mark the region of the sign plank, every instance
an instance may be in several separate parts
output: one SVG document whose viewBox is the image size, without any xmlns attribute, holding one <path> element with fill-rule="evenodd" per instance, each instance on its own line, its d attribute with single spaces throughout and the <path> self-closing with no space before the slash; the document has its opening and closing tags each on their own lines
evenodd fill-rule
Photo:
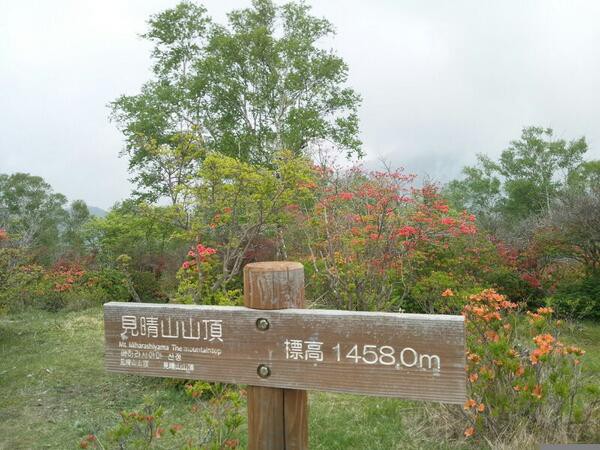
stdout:
<svg viewBox="0 0 600 450">
<path fill-rule="evenodd" d="M 296 309 L 272 310 L 196 305 L 139 304 L 111 302 L 104 305 L 106 350 L 105 360 L 107 371 L 152 376 L 204 380 L 268 387 L 331 391 L 453 403 L 464 403 L 466 396 L 465 363 L 465 330 L 462 316 L 381 313 Z"/>
</svg>

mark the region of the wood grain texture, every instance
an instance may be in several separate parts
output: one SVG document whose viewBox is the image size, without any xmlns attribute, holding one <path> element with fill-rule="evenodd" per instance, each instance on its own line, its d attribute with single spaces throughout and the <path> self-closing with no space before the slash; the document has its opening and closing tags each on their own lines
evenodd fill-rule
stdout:
<svg viewBox="0 0 600 450">
<path fill-rule="evenodd" d="M 248 450 L 280 450 L 287 449 L 285 441 L 284 417 L 284 393 L 285 389 L 261 387 L 253 386 L 255 387 L 249 387 L 247 396 L 248 412 Z"/>
<path fill-rule="evenodd" d="M 295 450 L 308 450 L 308 404 L 306 391 L 294 389 L 279 389 L 248 386 L 248 425 L 248 450 L 276 449 Z M 244 303 L 246 307 L 264 310 L 271 310 L 304 307 L 304 272 L 302 264 L 294 262 L 264 262 L 248 264 L 244 269 Z M 272 404 L 277 409 L 266 411 Z M 268 334 L 270 328 L 262 331 Z"/>
<path fill-rule="evenodd" d="M 308 449 L 308 400 L 307 391 L 303 390 L 289 389 L 283 389 L 284 399 L 284 420 L 285 446 L 286 450 L 301 450 Z"/>
<path fill-rule="evenodd" d="M 106 351 L 105 360 L 108 371 L 154 376 L 216 381 L 257 386 L 344 392 L 463 404 L 466 396 L 465 363 L 465 334 L 463 316 L 353 312 L 297 309 L 277 310 L 258 310 L 241 307 L 123 303 L 110 302 L 104 306 Z M 371 353 L 358 360 L 346 355 L 355 344 L 362 355 L 363 346 L 393 347 L 398 361 L 400 349 L 411 348 L 419 355 L 438 355 L 440 359 L 439 372 L 416 366 L 412 367 L 365 363 L 371 360 Z M 322 342 L 322 360 L 288 358 L 285 341 Z M 172 338 L 159 337 L 150 336 L 146 325 L 146 335 L 141 335 L 141 317 L 153 319 L 167 328 L 169 317 L 174 331 L 176 322 L 180 323 L 180 336 Z M 205 336 L 203 326 L 220 319 L 222 326 L 222 341 Z M 123 334 L 123 317 L 137 317 L 138 336 L 129 331 Z M 154 359 L 146 359 L 148 367 L 125 365 L 129 361 L 144 361 L 138 352 L 147 352 L 156 347 Z M 190 321 L 201 326 L 201 339 L 190 339 Z M 258 377 L 257 370 L 259 363 L 270 367 L 271 375 L 265 379 Z M 268 319 L 270 326 L 266 332 L 256 328 L 256 321 L 260 318 Z M 342 348 L 339 362 L 335 346 L 339 343 Z M 193 369 L 186 371 L 182 363 L 193 364 Z M 179 352 L 172 350 L 174 345 L 188 350 Z M 412 360 L 410 351 L 405 359 L 411 364 Z M 187 338 L 182 338 L 184 325 Z M 175 368 L 164 368 L 171 363 Z M 178 353 L 182 361 L 176 361 Z"/>
<path fill-rule="evenodd" d="M 275 309 L 298 308 L 304 308 L 304 273 L 302 264 L 295 262 L 276 261 L 278 262 L 261 262 L 248 264 L 244 268 L 244 305 L 249 308 L 271 310 Z"/>
</svg>

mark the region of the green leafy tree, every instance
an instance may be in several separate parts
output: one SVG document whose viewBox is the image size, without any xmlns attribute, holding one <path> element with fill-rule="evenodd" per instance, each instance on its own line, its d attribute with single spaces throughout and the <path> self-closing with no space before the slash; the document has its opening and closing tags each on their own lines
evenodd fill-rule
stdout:
<svg viewBox="0 0 600 450">
<path fill-rule="evenodd" d="M 523 129 L 520 139 L 511 142 L 509 147 L 502 152 L 498 161 L 494 161 L 484 156 L 478 156 L 478 167 L 467 167 L 463 170 L 464 178 L 450 183 L 447 188 L 449 196 L 461 207 L 467 207 L 491 217 L 499 215 L 509 223 L 513 223 L 539 213 L 552 213 L 553 201 L 567 188 L 569 176 L 579 168 L 588 149 L 584 136 L 570 142 L 554 138 L 552 129 L 537 127 L 528 127 Z"/>
<path fill-rule="evenodd" d="M 86 203 L 82 200 L 76 200 L 72 202 L 64 223 L 64 230 L 62 236 L 63 243 L 65 247 L 65 250 L 77 256 L 81 256 L 85 250 L 85 239 L 83 233 L 83 228 L 85 224 L 90 218 L 90 213 Z"/>
<path fill-rule="evenodd" d="M 202 7 L 187 1 L 152 17 L 149 22 L 149 31 L 143 36 L 155 45 L 152 53 L 154 78 L 143 86 L 139 95 L 120 97 L 112 103 L 112 116 L 118 123 L 127 139 L 125 154 L 129 157 L 129 167 L 140 190 L 153 195 L 168 195 L 175 204 L 170 181 L 173 169 L 166 169 L 162 159 L 167 152 L 169 161 L 176 161 L 177 173 L 192 174 L 203 157 L 199 150 L 204 148 L 249 162 L 272 166 L 274 153 L 285 148 L 296 154 L 306 153 L 313 146 L 328 142 L 349 154 L 361 155 L 356 110 L 361 99 L 354 91 L 346 86 L 348 67 L 336 53 L 319 48 L 319 42 L 333 33 L 333 27 L 327 20 L 310 16 L 310 7 L 292 2 L 279 7 L 269 0 L 255 0 L 251 7 L 231 12 L 226 25 L 215 25 Z M 175 150 L 182 140 L 195 143 L 193 147 L 179 156 Z"/>
<path fill-rule="evenodd" d="M 24 173 L 16 173 L 11 175 L 0 174 L 0 227 L 6 230 L 19 247 L 28 247 L 36 250 L 40 257 L 44 259 L 51 258 L 59 243 L 59 228 L 68 215 L 63 208 L 67 200 L 64 195 L 53 192 L 52 187 L 40 177 L 34 176 Z"/>
<path fill-rule="evenodd" d="M 173 205 L 181 202 L 180 187 L 190 181 L 191 174 L 197 171 L 201 159 L 205 141 L 204 130 L 199 127 L 202 123 L 201 114 L 205 106 L 192 94 L 194 70 L 194 62 L 201 57 L 207 42 L 211 21 L 206 14 L 206 9 L 189 2 L 182 2 L 175 7 L 151 17 L 148 23 L 149 31 L 141 36 L 154 44 L 152 53 L 154 78 L 143 85 L 140 94 L 131 96 L 122 95 L 111 104 L 112 117 L 119 125 L 126 138 L 127 144 L 123 154 L 129 158 L 129 170 L 134 174 L 133 181 L 139 188 L 133 194 L 147 201 L 154 201 L 161 197 L 168 197 Z"/>
<path fill-rule="evenodd" d="M 600 160 L 593 160 L 589 161 L 585 161 L 579 165 L 576 169 L 570 172 L 568 178 L 568 185 L 569 189 L 578 192 L 587 192 L 589 193 L 597 190 L 600 185 Z"/>
<path fill-rule="evenodd" d="M 501 192 L 502 183 L 499 177 L 495 174 L 493 162 L 483 155 L 478 155 L 479 167 L 464 167 L 462 172 L 465 177 L 461 180 L 454 180 L 449 183 L 444 190 L 444 194 L 455 207 L 468 210 L 476 214 L 481 224 L 491 229 L 497 220 L 497 214 L 501 203 L 503 199 Z"/>
<path fill-rule="evenodd" d="M 582 161 L 582 157 L 588 149 L 586 141 L 583 137 L 570 142 L 560 139 L 553 139 L 553 130 L 536 127 L 530 127 L 524 129 L 520 140 L 511 142 L 510 147 L 502 153 L 496 169 L 504 178 L 504 189 L 506 193 L 504 208 L 508 214 L 517 217 L 524 217 L 533 212 L 550 211 L 553 198 L 557 197 L 562 188 L 569 173 L 575 169 Z"/>
<path fill-rule="evenodd" d="M 172 205 L 181 205 L 185 208 L 188 204 L 183 187 L 194 182 L 194 177 L 205 154 L 204 148 L 193 133 L 179 133 L 174 135 L 165 143 L 159 143 L 155 138 L 145 139 L 143 143 L 144 163 L 140 165 L 133 180 L 140 188 L 132 193 L 139 199 L 155 203 L 160 198 L 168 198 Z M 179 224 L 185 226 L 184 221 Z"/>
</svg>

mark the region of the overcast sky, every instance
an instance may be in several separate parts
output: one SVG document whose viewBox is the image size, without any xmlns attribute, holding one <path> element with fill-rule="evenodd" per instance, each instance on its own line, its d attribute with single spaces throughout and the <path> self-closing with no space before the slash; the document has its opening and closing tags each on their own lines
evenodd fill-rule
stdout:
<svg viewBox="0 0 600 450">
<path fill-rule="evenodd" d="M 362 136 L 368 162 L 384 157 L 396 165 L 443 182 L 457 175 L 464 164 L 473 163 L 476 153 L 498 155 L 511 139 L 518 138 L 523 125 L 552 126 L 558 136 L 569 139 L 585 135 L 590 146 L 589 158 L 600 158 L 600 1 L 481 1 L 323 0 L 311 2 L 314 14 L 328 18 L 336 26 L 337 36 L 325 45 L 335 48 L 350 66 L 350 84 L 364 97 L 360 113 Z M 114 124 L 109 123 L 107 104 L 121 94 L 134 94 L 150 76 L 149 45 L 138 36 L 145 31 L 147 16 L 174 5 L 176 1 L 156 0 L 38 0 L 0 0 L 0 173 L 25 172 L 41 176 L 71 200 L 81 198 L 89 204 L 105 208 L 130 195 L 126 160 L 117 157 L 124 141 Z M 223 23 L 226 11 L 248 5 L 249 1 L 210 0 L 202 2 L 217 21 Z"/>
</svg>

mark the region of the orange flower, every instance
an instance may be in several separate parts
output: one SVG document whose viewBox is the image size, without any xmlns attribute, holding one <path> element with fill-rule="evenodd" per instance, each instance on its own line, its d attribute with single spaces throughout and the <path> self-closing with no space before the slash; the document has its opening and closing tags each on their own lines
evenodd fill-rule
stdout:
<svg viewBox="0 0 600 450">
<path fill-rule="evenodd" d="M 481 413 L 482 412 L 485 410 L 485 405 L 482 403 L 480 403 L 477 407 L 477 411 Z"/>
<path fill-rule="evenodd" d="M 478 316 L 481 317 L 486 313 L 487 309 L 484 307 L 473 307 L 472 310 L 473 313 Z"/>
<path fill-rule="evenodd" d="M 539 349 L 534 349 L 529 358 L 532 364 L 535 365 L 539 362 L 539 359 L 542 354 L 543 356 L 543 352 Z"/>
<path fill-rule="evenodd" d="M 495 312 L 491 312 L 484 316 L 484 320 L 489 322 L 490 321 L 494 319 L 497 320 L 501 320 L 501 318 L 500 314 L 496 311 Z"/>
<path fill-rule="evenodd" d="M 471 436 L 475 433 L 475 429 L 472 427 L 467 427 L 469 428 L 465 429 L 464 434 L 465 437 L 469 437 Z"/>
<path fill-rule="evenodd" d="M 454 295 L 453 291 L 449 288 L 442 292 L 442 297 L 450 297 L 454 296 Z"/>
<path fill-rule="evenodd" d="M 555 342 L 555 340 L 553 336 L 549 334 L 542 334 L 534 337 L 533 340 L 539 348 L 534 349 L 530 357 L 532 364 L 537 364 L 540 357 L 549 353 L 553 348 L 551 344 Z"/>
<path fill-rule="evenodd" d="M 80 441 L 79 446 L 81 448 L 88 448 L 89 443 L 94 441 L 96 440 L 96 436 L 93 434 L 89 434 L 84 439 Z"/>
<path fill-rule="evenodd" d="M 554 312 L 553 308 L 549 307 L 541 307 L 537 309 L 537 313 L 543 315 L 547 314 L 551 314 Z"/>
<path fill-rule="evenodd" d="M 489 330 L 485 332 L 487 339 L 493 342 L 498 342 L 500 338 L 498 334 L 494 331 L 493 330 Z"/>
<path fill-rule="evenodd" d="M 550 344 L 554 342 L 555 340 L 553 336 L 547 333 L 546 334 L 538 335 L 533 338 L 533 341 L 539 346 L 549 345 Z"/>
<path fill-rule="evenodd" d="M 474 353 L 469 353 L 467 357 L 468 360 L 476 363 L 480 361 L 480 356 Z"/>
<path fill-rule="evenodd" d="M 585 351 L 575 346 L 567 346 L 565 350 L 566 352 L 570 354 L 571 353 L 575 354 L 579 356 L 583 356 L 585 353 Z"/>
<path fill-rule="evenodd" d="M 522 366 L 520 366 L 514 371 L 515 376 L 520 376 L 524 374 L 525 370 Z"/>
<path fill-rule="evenodd" d="M 501 302 L 500 303 L 500 307 L 504 309 L 512 309 L 517 308 L 518 305 L 515 303 L 508 301 L 503 301 Z"/>
<path fill-rule="evenodd" d="M 237 439 L 227 439 L 226 441 L 225 439 L 224 446 L 226 447 L 234 449 L 238 447 L 240 443 L 241 442 Z"/>
<path fill-rule="evenodd" d="M 532 396 L 537 397 L 535 398 L 541 399 L 542 395 L 542 388 L 540 385 L 536 385 L 532 391 Z"/>
<path fill-rule="evenodd" d="M 475 400 L 471 399 L 470 399 L 466 401 L 463 407 L 466 410 L 468 410 L 477 405 L 477 403 Z"/>
<path fill-rule="evenodd" d="M 470 382 L 473 383 L 477 381 L 479 376 L 478 375 L 477 373 L 471 373 L 469 377 Z"/>
</svg>

